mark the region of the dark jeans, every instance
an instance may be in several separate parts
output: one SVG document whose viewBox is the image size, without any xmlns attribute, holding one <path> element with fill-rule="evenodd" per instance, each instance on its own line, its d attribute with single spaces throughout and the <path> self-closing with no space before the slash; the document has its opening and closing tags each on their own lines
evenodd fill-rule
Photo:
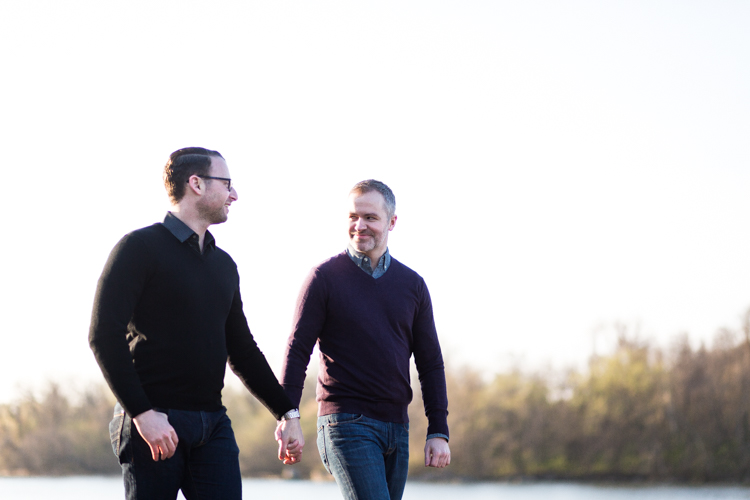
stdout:
<svg viewBox="0 0 750 500">
<path fill-rule="evenodd" d="M 155 409 L 168 415 L 169 421 L 178 435 L 179 443 L 174 456 L 166 460 L 154 461 L 147 443 L 143 440 L 131 419 L 117 403 L 114 417 L 110 424 L 110 433 L 113 449 L 122 466 L 126 500 L 175 500 L 180 489 L 187 500 L 241 500 L 241 481 L 238 458 L 239 452 L 226 410 L 210 412 Z"/>
<path fill-rule="evenodd" d="M 317 443 L 321 458 L 326 468 L 334 477 L 345 499 L 350 500 L 401 500 L 408 473 L 408 423 L 404 424 L 379 421 L 362 415 L 339 413 L 319 417 Z"/>
</svg>

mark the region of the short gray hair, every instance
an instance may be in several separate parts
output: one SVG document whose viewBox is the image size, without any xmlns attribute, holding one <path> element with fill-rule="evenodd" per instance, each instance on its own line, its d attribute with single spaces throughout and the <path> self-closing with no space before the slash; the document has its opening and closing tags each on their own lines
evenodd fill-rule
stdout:
<svg viewBox="0 0 750 500">
<path fill-rule="evenodd" d="M 395 216 L 396 204 L 395 196 L 390 188 L 384 183 L 380 181 L 372 179 L 368 179 L 357 183 L 350 191 L 350 193 L 356 193 L 363 194 L 374 191 L 380 193 L 384 198 L 386 210 L 388 214 L 389 218 Z"/>
</svg>

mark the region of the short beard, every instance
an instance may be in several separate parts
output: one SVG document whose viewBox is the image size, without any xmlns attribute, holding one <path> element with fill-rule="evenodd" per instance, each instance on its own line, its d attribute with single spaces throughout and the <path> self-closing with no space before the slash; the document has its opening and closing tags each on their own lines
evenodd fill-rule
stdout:
<svg viewBox="0 0 750 500">
<path fill-rule="evenodd" d="M 223 223 L 227 221 L 227 215 L 224 210 L 224 205 L 216 209 L 208 207 L 204 204 L 198 203 L 196 207 L 200 218 L 206 221 L 210 224 L 219 224 Z"/>
<path fill-rule="evenodd" d="M 360 233 L 350 234 L 350 238 L 351 246 L 356 250 L 361 253 L 365 253 L 376 248 L 380 244 L 380 240 L 376 239 L 374 235 L 369 231 L 364 233 Z M 354 238 L 355 234 L 359 234 L 369 236 L 371 239 L 372 247 L 366 250 L 361 249 L 361 244 L 355 243 Z"/>
</svg>

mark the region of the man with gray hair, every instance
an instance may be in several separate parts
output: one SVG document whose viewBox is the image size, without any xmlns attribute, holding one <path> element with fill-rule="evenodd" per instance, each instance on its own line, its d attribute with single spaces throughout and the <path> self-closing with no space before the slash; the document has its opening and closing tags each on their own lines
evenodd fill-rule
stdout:
<svg viewBox="0 0 750 500">
<path fill-rule="evenodd" d="M 425 466 L 442 468 L 450 464 L 450 450 L 448 445 L 447 400 L 443 360 L 434 322 L 430 295 L 423 279 L 416 273 L 392 257 L 388 250 L 388 235 L 396 223 L 395 198 L 389 187 L 377 180 L 365 180 L 353 186 L 348 199 L 349 243 L 346 250 L 313 268 L 303 285 L 297 304 L 292 331 L 288 341 L 281 382 L 294 405 L 299 404 L 310 356 L 317 342 L 320 353 L 320 365 L 317 384 L 318 416 L 318 449 L 325 467 L 333 475 L 345 499 L 398 500 L 402 497 L 408 472 L 408 405 L 412 398 L 410 379 L 410 359 L 413 353 L 419 375 L 428 424 L 425 448 Z"/>
</svg>

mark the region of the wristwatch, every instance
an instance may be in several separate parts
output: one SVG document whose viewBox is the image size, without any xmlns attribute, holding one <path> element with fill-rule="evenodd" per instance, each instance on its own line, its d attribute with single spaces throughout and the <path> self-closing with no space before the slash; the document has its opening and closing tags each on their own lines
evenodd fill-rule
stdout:
<svg viewBox="0 0 750 500">
<path fill-rule="evenodd" d="M 281 420 L 287 420 L 295 418 L 300 418 L 300 413 L 298 408 L 297 408 L 290 410 L 283 415 L 282 414 Z"/>
</svg>

